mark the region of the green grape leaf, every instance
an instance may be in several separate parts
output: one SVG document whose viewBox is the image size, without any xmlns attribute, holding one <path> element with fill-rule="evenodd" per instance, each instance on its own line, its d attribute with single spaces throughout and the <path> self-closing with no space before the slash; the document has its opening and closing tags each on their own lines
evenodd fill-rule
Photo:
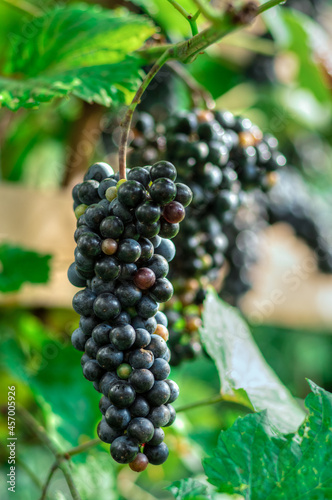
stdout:
<svg viewBox="0 0 332 500">
<path fill-rule="evenodd" d="M 0 245 L 0 292 L 11 292 L 19 290 L 23 284 L 28 282 L 36 284 L 45 283 L 49 281 L 50 264 L 51 255 L 42 255 L 32 251 L 31 251 L 5 243 Z"/>
<path fill-rule="evenodd" d="M 174 482 L 167 488 L 174 496 L 176 500 L 190 500 L 191 498 L 195 498 L 203 496 L 207 493 L 207 486 L 203 484 L 199 481 L 192 478 L 187 479 L 183 479 L 179 481 Z"/>
<path fill-rule="evenodd" d="M 227 399 L 251 406 L 257 411 L 267 409 L 269 420 L 281 433 L 294 432 L 303 420 L 304 414 L 291 395 L 264 359 L 259 349 L 254 341 L 247 325 L 240 315 L 237 309 L 230 306 L 220 299 L 214 291 L 209 291 L 204 304 L 203 319 L 203 327 L 201 331 L 201 339 L 208 353 L 215 362 L 219 373 L 221 388 L 221 394 Z"/>
<path fill-rule="evenodd" d="M 106 106 L 116 102 L 129 103 L 139 84 L 141 61 L 131 53 L 137 50 L 156 30 L 147 17 L 131 14 L 126 11 L 110 11 L 100 7 L 78 4 L 69 6 L 58 6 L 40 18 L 34 19 L 22 27 L 20 35 L 15 35 L 11 40 L 11 54 L 6 66 L 6 77 L 0 77 L 0 105 L 16 111 L 20 107 L 38 107 L 40 103 L 47 102 L 56 97 L 63 97 L 72 93 L 88 102 L 94 102 Z"/>
<path fill-rule="evenodd" d="M 125 59 L 127 54 L 139 49 L 144 41 L 154 33 L 155 29 L 150 21 L 145 17 L 131 14 L 126 11 L 115 12 L 96 6 L 78 4 L 69 6 L 60 6 L 55 8 L 42 17 L 31 21 L 22 28 L 22 35 L 17 38 L 13 45 L 13 51 L 6 70 L 12 73 L 22 73 L 26 76 L 35 77 L 42 73 L 50 75 L 85 67 L 119 63 Z M 25 37 L 23 33 L 33 33 L 33 36 Z"/>
<path fill-rule="evenodd" d="M 332 443 L 332 394 L 326 391 L 309 381 L 312 392 L 306 399 L 306 403 L 309 413 L 302 425 L 294 434 L 284 436 L 280 435 L 271 436 L 269 430 L 270 425 L 266 412 L 248 415 L 243 418 L 239 418 L 230 429 L 221 432 L 214 456 L 203 460 L 203 465 L 209 481 L 218 488 L 218 491 L 232 494 L 237 493 L 242 495 L 248 500 L 274 500 L 287 499 L 310 500 L 314 499 L 321 500 L 332 498 L 332 469 L 331 465 Z"/>
<path fill-rule="evenodd" d="M 16 80 L 0 77 L 0 104 L 14 111 L 21 107 L 30 108 L 37 108 L 42 102 L 47 102 L 56 97 L 62 97 L 72 94 L 90 103 L 94 102 L 109 107 L 113 102 L 128 103 L 139 84 L 140 79 L 139 68 L 139 61 L 135 58 L 129 58 L 119 64 L 95 66 L 70 71 L 56 75 L 56 78 L 42 76 L 25 80 Z"/>
</svg>

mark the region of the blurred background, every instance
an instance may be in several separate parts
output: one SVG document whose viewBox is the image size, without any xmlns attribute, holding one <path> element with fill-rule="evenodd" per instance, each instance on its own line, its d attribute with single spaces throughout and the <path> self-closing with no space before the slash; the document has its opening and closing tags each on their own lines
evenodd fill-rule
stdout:
<svg viewBox="0 0 332 500">
<path fill-rule="evenodd" d="M 161 71 L 145 94 L 139 109 L 151 113 L 159 122 L 169 113 L 199 105 L 201 85 L 213 97 L 217 108 L 246 116 L 266 133 L 274 135 L 289 163 L 269 193 L 252 195 L 236 222 L 232 248 L 226 256 L 225 275 L 220 294 L 225 300 L 239 307 L 250 324 L 255 339 L 267 361 L 295 396 L 301 400 L 309 392 L 305 377 L 332 392 L 332 238 L 331 220 L 332 194 L 332 4 L 326 0 L 288 0 L 285 6 L 268 12 L 248 29 L 233 34 L 209 49 L 186 68 L 185 83 L 178 73 L 167 69 Z M 71 346 L 70 336 L 80 320 L 70 305 L 75 288 L 67 280 L 67 268 L 73 259 L 75 219 L 72 209 L 71 191 L 93 161 L 107 161 L 117 170 L 117 129 L 123 110 L 106 108 L 71 97 L 41 105 L 39 109 L 12 111 L 0 108 L 0 279 L 1 405 L 6 404 L 7 385 L 16 385 L 18 402 L 44 423 L 50 435 L 66 448 L 93 438 L 99 420 L 98 395 L 81 375 L 80 356 Z M 202 474 L 201 457 L 213 451 L 220 429 L 229 427 L 239 413 L 213 405 L 180 413 L 173 429 L 167 429 L 170 458 L 163 467 L 150 468 L 139 476 L 126 468 L 119 467 L 108 457 L 106 444 L 75 458 L 75 478 L 80 481 L 86 498 L 100 487 L 99 499 L 165 499 L 173 497 L 163 488 L 179 478 Z M 32 437 L 25 425 L 18 424 L 20 442 L 18 454 L 19 499 L 37 499 L 53 457 Z M 215 366 L 207 356 L 201 353 L 172 367 L 172 378 L 182 387 L 178 407 L 218 394 L 219 380 Z M 98 2 L 106 8 L 125 7 L 134 12 L 151 17 L 162 29 L 155 39 L 175 41 L 189 35 L 187 22 L 164 0 L 105 2 Z M 30 15 L 6 1 L 0 1 L 0 66 L 4 63 L 6 51 Z M 58 471 L 50 489 L 55 498 L 69 498 L 63 477 Z M 5 466 L 0 470 L 2 485 L 6 482 Z M 194 8 L 189 0 L 181 3 L 190 11 Z M 6 422 L 2 421 L 0 430 L 5 434 Z M 6 450 L 2 447 L 1 458 L 6 459 Z M 1 498 L 8 498 L 5 487 Z M 52 7 L 52 2 L 44 2 L 44 6 Z"/>
</svg>

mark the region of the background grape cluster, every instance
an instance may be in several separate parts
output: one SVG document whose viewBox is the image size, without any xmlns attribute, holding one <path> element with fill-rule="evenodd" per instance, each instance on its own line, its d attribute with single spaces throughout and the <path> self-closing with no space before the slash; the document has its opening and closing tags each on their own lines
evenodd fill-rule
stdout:
<svg viewBox="0 0 332 500">
<path fill-rule="evenodd" d="M 103 396 L 100 401 L 100 411 L 104 415 L 98 427 L 98 434 L 101 440 L 111 445 L 111 455 L 118 463 L 130 463 L 131 468 L 136 471 L 144 470 L 149 462 L 157 466 L 167 460 L 168 448 L 163 441 L 164 435 L 162 427 L 171 425 L 177 416 L 172 405 L 179 393 L 177 384 L 168 378 L 170 353 L 166 343 L 168 339 L 167 318 L 159 309 L 159 304 L 168 301 L 173 295 L 172 283 L 166 278 L 169 270 L 169 263 L 175 256 L 175 247 L 171 240 L 179 232 L 179 224 L 185 216 L 185 208 L 191 201 L 193 195 L 187 186 L 175 182 L 177 175 L 174 165 L 162 160 L 151 167 L 138 167 L 128 171 L 128 180 L 119 180 L 119 176 L 105 163 L 94 164 L 88 171 L 83 182 L 73 188 L 74 208 L 77 219 L 75 261 L 69 268 L 68 277 L 73 286 L 86 287 L 73 297 L 73 308 L 81 315 L 79 327 L 72 335 L 73 346 L 84 353 L 81 360 L 84 375 Z"/>
<path fill-rule="evenodd" d="M 247 271 L 255 257 L 250 241 L 244 242 L 249 236 L 249 231 L 238 238 L 238 234 L 250 223 L 254 231 L 252 215 L 249 219 L 244 214 L 253 208 L 257 211 L 257 205 L 252 192 L 266 192 L 277 182 L 276 171 L 286 166 L 286 158 L 278 151 L 278 141 L 271 134 L 265 134 L 247 118 L 234 116 L 231 112 L 195 109 L 191 111 L 174 112 L 164 123 L 156 122 L 149 112 L 137 112 L 129 160 L 131 166 L 167 158 L 177 163 L 179 179 L 189 185 L 193 193 L 193 201 L 188 209 L 181 233 L 176 239 L 177 253 L 172 266 L 172 280 L 174 284 L 176 295 L 166 312 L 169 322 L 172 363 L 177 365 L 181 360 L 194 358 L 201 350 L 197 334 L 200 324 L 200 311 L 204 298 L 207 284 L 214 283 L 220 290 L 225 261 L 228 260 L 228 272 L 223 290 L 231 303 L 236 302 L 237 298 L 251 286 Z M 257 213 L 255 224 L 261 225 L 261 215 Z M 234 246 L 242 239 L 242 250 Z M 258 211 L 266 211 L 261 205 Z M 245 249 L 250 249 L 250 257 Z"/>
</svg>

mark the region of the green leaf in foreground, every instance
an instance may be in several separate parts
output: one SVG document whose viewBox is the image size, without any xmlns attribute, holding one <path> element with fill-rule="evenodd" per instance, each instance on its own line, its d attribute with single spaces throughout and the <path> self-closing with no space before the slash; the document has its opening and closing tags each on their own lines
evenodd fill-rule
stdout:
<svg viewBox="0 0 332 500">
<path fill-rule="evenodd" d="M 16 80 L 0 77 L 0 105 L 5 106 L 14 111 L 21 107 L 30 108 L 38 107 L 41 103 L 49 101 L 56 97 L 62 97 L 72 94 L 90 103 L 94 102 L 109 107 L 113 102 L 128 103 L 139 85 L 139 61 L 135 58 L 128 58 L 124 61 L 114 65 L 93 66 L 69 71 L 56 75 L 56 78 L 42 76 L 25 80 Z"/>
<path fill-rule="evenodd" d="M 215 362 L 219 373 L 221 388 L 221 393 L 225 398 L 242 403 L 245 402 L 244 396 L 248 397 L 250 403 L 255 410 L 267 409 L 269 421 L 282 433 L 294 432 L 303 420 L 304 414 L 289 392 L 266 362 L 254 341 L 247 325 L 236 309 L 223 302 L 213 291 L 209 291 L 204 305 L 203 318 L 203 327 L 201 333 L 202 340 L 208 353 Z"/>
<path fill-rule="evenodd" d="M 34 33 L 26 39 L 22 34 L 16 36 L 12 46 L 12 52 L 6 68 L 8 77 L 0 77 L 0 105 L 16 111 L 20 107 L 37 107 L 40 103 L 47 102 L 56 97 L 63 97 L 72 93 L 88 102 L 94 102 L 108 107 L 114 102 L 129 103 L 139 84 L 141 61 L 130 53 L 141 47 L 145 40 L 156 31 L 151 22 L 143 16 L 139 16 L 123 11 L 119 13 L 98 7 L 81 4 L 57 7 L 42 17 L 33 20 L 22 27 L 20 33 Z"/>
<path fill-rule="evenodd" d="M 96 6 L 91 6 L 84 4 L 76 4 L 76 5 L 56 7 L 40 18 L 32 20 L 22 28 L 21 33 L 34 33 L 31 37 L 18 36 L 16 41 L 13 45 L 13 51 L 6 70 L 11 73 L 22 73 L 26 76 L 35 77 L 42 73 L 50 75 L 79 68 L 108 64 L 115 64 L 124 60 L 128 54 L 140 48 L 144 41 L 154 33 L 155 29 L 150 21 L 145 16 L 138 16 L 125 11 L 116 12 Z"/>
<path fill-rule="evenodd" d="M 0 247 L 0 264 L 1 268 L 0 275 L 0 292 L 11 292 L 19 290 L 23 283 L 27 282 L 36 284 L 45 283 L 49 280 L 49 273 L 50 269 L 49 262 L 52 256 L 48 255 L 41 255 L 33 251 L 26 250 L 22 248 L 13 246 L 9 244 L 2 244 Z"/>
<path fill-rule="evenodd" d="M 239 418 L 233 426 L 226 431 L 221 432 L 214 456 L 203 461 L 204 468 L 209 481 L 221 492 L 242 494 L 246 500 L 278 500 L 282 499 L 303 500 L 323 500 L 332 498 L 332 468 L 331 464 L 332 446 L 332 394 L 320 388 L 312 382 L 309 382 L 313 392 L 305 399 L 309 414 L 296 433 L 285 436 L 271 437 L 269 430 L 269 423 L 265 412 L 248 415 L 243 418 Z"/>
</svg>

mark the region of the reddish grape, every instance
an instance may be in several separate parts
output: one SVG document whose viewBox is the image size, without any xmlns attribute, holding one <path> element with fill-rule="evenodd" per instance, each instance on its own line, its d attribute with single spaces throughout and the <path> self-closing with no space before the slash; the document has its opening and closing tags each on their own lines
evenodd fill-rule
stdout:
<svg viewBox="0 0 332 500">
<path fill-rule="evenodd" d="M 185 210 L 182 204 L 176 201 L 172 201 L 172 202 L 165 206 L 163 212 L 163 216 L 167 222 L 172 223 L 178 223 L 180 222 L 184 219 L 185 215 Z"/>
<path fill-rule="evenodd" d="M 155 284 L 156 278 L 155 274 L 151 269 L 147 268 L 140 268 L 135 275 L 134 280 L 135 285 L 139 288 L 144 290 L 149 288 Z"/>
<path fill-rule="evenodd" d="M 130 468 L 134 471 L 136 472 L 140 472 L 144 471 L 147 467 L 149 463 L 148 459 L 145 454 L 141 453 L 138 453 L 136 457 L 133 461 L 129 463 Z"/>
</svg>

